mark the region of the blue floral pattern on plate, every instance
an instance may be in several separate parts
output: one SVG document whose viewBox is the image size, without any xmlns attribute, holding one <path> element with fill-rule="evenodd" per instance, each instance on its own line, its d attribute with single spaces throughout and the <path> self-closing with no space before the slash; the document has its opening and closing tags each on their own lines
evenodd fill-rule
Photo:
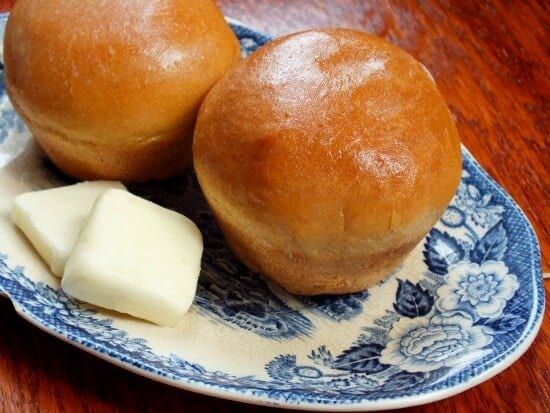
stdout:
<svg viewBox="0 0 550 413">
<path fill-rule="evenodd" d="M 275 352 L 249 375 L 208 368 L 177 354 L 160 354 L 146 337 L 136 337 L 117 327 L 115 320 L 101 316 L 94 308 L 75 302 L 60 289 L 30 278 L 22 266 L 10 267 L 7 256 L 0 249 L 0 291 L 6 293 L 25 317 L 73 343 L 132 370 L 188 389 L 251 402 L 323 409 L 384 408 L 416 404 L 420 395 L 423 402 L 451 395 L 475 384 L 478 377 L 496 374 L 526 349 L 540 326 L 544 302 L 538 245 L 533 231 L 518 207 L 484 172 L 467 151 L 463 151 L 463 177 L 458 193 L 440 221 L 423 240 L 415 265 L 423 270 L 414 275 L 406 264 L 381 284 L 393 291 L 393 299 L 385 302 L 382 314 L 369 319 L 366 307 L 379 299 L 369 291 L 332 297 L 293 297 L 276 290 L 233 258 L 201 195 L 193 174 L 162 184 L 143 184 L 130 187 L 133 192 L 186 214 L 200 226 L 205 240 L 203 268 L 194 308 L 205 319 L 260 338 L 266 343 L 300 342 L 295 353 Z M 0 119 L 0 149 L 25 128 L 5 100 Z M 233 21 L 232 26 L 246 55 L 270 39 Z M 312 337 L 321 330 L 347 323 L 360 323 L 359 332 L 338 337 L 338 342 L 317 343 Z M 35 169 L 47 170 L 47 183 L 58 184 L 64 179 L 41 158 L 33 160 Z M 7 98 L 1 85 L 0 99 Z"/>
<path fill-rule="evenodd" d="M 504 206 L 493 202 L 491 193 L 481 194 L 467 169 L 474 165 L 465 152 L 465 170 L 462 182 L 450 210 L 425 239 L 423 253 L 426 270 L 424 279 L 415 284 L 408 280 L 397 279 L 397 288 L 393 309 L 388 309 L 384 317 L 373 322 L 379 327 L 366 326 L 362 335 L 336 358 L 324 345 L 312 351 L 309 357 L 315 365 L 296 365 L 294 354 L 278 356 L 265 367 L 273 379 L 305 381 L 304 372 L 309 372 L 308 382 L 316 381 L 328 385 L 338 378 L 339 387 L 357 387 L 358 378 L 377 384 L 369 392 L 379 392 L 381 386 L 397 381 L 401 390 L 407 389 L 403 382 L 409 383 L 411 388 L 439 381 L 450 369 L 493 356 L 495 349 L 503 346 L 502 333 L 508 339 L 520 332 L 528 320 L 519 313 L 506 311 L 507 306 L 513 299 L 519 287 L 518 277 L 510 272 L 505 260 L 509 239 L 503 222 Z M 478 199 L 482 199 L 487 211 L 479 211 Z M 447 227 L 449 231 L 438 229 Z"/>
</svg>

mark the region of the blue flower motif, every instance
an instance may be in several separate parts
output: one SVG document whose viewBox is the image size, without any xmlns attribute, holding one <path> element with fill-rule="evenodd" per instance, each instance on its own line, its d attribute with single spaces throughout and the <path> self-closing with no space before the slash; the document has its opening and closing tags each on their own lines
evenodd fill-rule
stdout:
<svg viewBox="0 0 550 413">
<path fill-rule="evenodd" d="M 472 318 L 465 314 L 458 313 L 440 314 L 429 319 L 425 318 L 402 318 L 391 328 L 389 341 L 381 353 L 380 362 L 384 364 L 395 365 L 401 369 L 410 372 L 428 372 L 444 367 L 453 367 L 466 362 L 470 362 L 484 356 L 487 352 L 479 350 L 491 343 L 493 339 L 489 328 L 481 326 L 474 326 Z"/>
<path fill-rule="evenodd" d="M 436 307 L 442 312 L 458 310 L 466 311 L 475 316 L 482 318 L 495 318 L 501 316 L 508 300 L 512 297 L 519 286 L 516 275 L 509 274 L 507 266 L 501 261 L 487 261 L 482 264 L 463 262 L 452 268 L 446 279 L 446 283 L 437 289 L 437 296 L 441 297 L 436 301 Z"/>
<path fill-rule="evenodd" d="M 474 222 L 482 227 L 493 226 L 502 219 L 502 214 L 505 208 L 501 205 L 490 205 L 492 196 L 489 194 L 482 195 L 478 189 L 474 185 L 461 183 L 458 189 L 455 199 L 455 204 L 466 216 L 470 216 Z"/>
<path fill-rule="evenodd" d="M 460 209 L 456 207 L 451 205 L 445 211 L 442 217 L 441 216 L 441 220 L 446 226 L 454 228 L 459 227 L 464 224 L 465 220 L 465 215 Z"/>
<path fill-rule="evenodd" d="M 296 356 L 291 354 L 284 355 L 280 355 L 268 363 L 265 367 L 266 371 L 270 377 L 276 380 L 286 381 L 290 381 L 295 376 L 296 362 Z"/>
<path fill-rule="evenodd" d="M 43 283 L 39 283 L 35 286 L 37 293 L 31 301 L 35 305 L 44 306 L 44 312 L 49 315 L 56 315 L 59 317 L 67 317 L 69 318 L 74 315 L 78 315 L 81 313 L 92 314 L 92 311 L 81 310 L 77 302 L 68 297 L 62 290 L 55 289 Z"/>
</svg>

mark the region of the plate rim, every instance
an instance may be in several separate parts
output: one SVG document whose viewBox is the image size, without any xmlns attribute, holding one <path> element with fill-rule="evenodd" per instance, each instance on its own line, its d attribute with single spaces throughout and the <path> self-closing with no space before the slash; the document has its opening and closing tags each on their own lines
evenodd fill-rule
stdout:
<svg viewBox="0 0 550 413">
<path fill-rule="evenodd" d="M 26 312 L 19 302 L 15 301 L 8 295 L 3 294 L 10 300 L 17 314 L 23 319 L 44 332 L 104 361 L 145 378 L 180 389 L 215 398 L 262 406 L 308 411 L 341 412 L 373 411 L 390 410 L 418 406 L 442 400 L 457 395 L 482 383 L 501 373 L 517 361 L 528 349 L 538 334 L 544 317 L 540 316 L 527 334 L 522 336 L 524 340 L 510 355 L 482 373 L 465 382 L 460 383 L 450 388 L 441 389 L 425 394 L 392 399 L 383 399 L 362 401 L 354 404 L 324 404 L 307 402 L 291 403 L 270 399 L 265 396 L 253 396 L 230 389 L 219 389 L 213 386 L 180 380 L 173 380 L 163 375 L 145 370 L 87 346 L 81 342 L 70 339 L 69 335 L 65 335 L 42 324 Z M 122 358 L 123 354 L 116 352 Z M 84 342 L 90 341 L 85 339 Z"/>
</svg>

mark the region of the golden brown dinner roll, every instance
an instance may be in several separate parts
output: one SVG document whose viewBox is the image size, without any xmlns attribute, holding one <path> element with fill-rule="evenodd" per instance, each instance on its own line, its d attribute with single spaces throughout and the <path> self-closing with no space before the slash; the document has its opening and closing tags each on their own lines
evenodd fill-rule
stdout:
<svg viewBox="0 0 550 413">
<path fill-rule="evenodd" d="M 229 72 L 213 87 L 202 104 L 197 122 L 193 147 L 195 169 L 202 189 L 232 250 L 247 266 L 279 283 L 290 292 L 307 295 L 356 292 L 370 286 L 383 278 L 401 262 L 439 218 L 457 189 L 461 173 L 460 143 L 451 115 L 427 70 L 406 52 L 382 39 L 357 31 L 341 29 L 320 29 L 289 35 L 264 46 Z"/>
<path fill-rule="evenodd" d="M 53 162 L 67 174 L 83 179 L 112 179 L 128 181 L 141 181 L 156 178 L 161 179 L 182 171 L 191 161 L 191 139 L 197 112 L 203 98 L 215 82 L 240 59 L 239 43 L 213 0 L 190 1 L 184 0 L 62 0 L 17 0 L 7 23 L 4 46 L 5 80 L 7 91 L 14 106 Z"/>
</svg>

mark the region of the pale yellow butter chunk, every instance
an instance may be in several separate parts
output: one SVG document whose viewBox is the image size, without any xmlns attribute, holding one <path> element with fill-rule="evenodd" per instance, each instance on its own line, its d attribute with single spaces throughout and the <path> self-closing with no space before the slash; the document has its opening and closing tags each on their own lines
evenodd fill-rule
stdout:
<svg viewBox="0 0 550 413">
<path fill-rule="evenodd" d="M 45 261 L 56 276 L 61 277 L 67 260 L 79 234 L 88 216 L 97 197 L 107 189 L 113 188 L 126 189 L 120 182 L 104 181 L 90 181 L 62 187 L 26 193 L 17 196 L 14 200 L 12 208 L 12 220 L 22 231 Z"/>
<path fill-rule="evenodd" d="M 66 293 L 80 300 L 102 307 L 125 313 L 163 325 L 176 325 L 191 305 L 195 295 L 200 268 L 203 245 L 201 233 L 194 223 L 183 215 L 165 208 L 121 190 L 112 189 L 105 192 L 97 199 L 89 218 L 78 239 L 67 263 L 61 284 Z"/>
</svg>

